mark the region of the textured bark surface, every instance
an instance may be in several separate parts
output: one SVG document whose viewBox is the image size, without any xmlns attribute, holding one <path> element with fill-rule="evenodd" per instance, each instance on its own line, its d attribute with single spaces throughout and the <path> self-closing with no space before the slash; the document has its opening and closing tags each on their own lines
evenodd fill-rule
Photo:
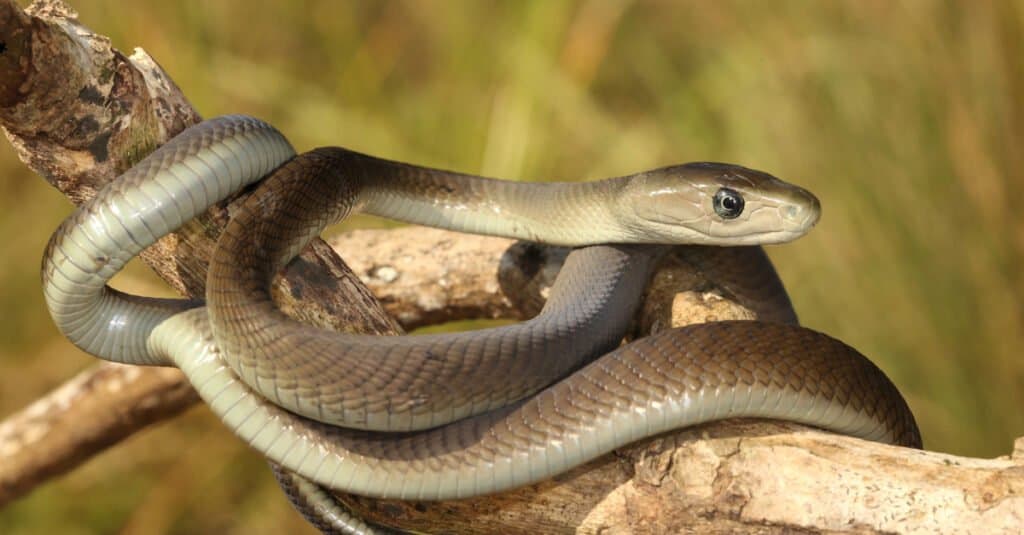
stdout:
<svg viewBox="0 0 1024 535">
<path fill-rule="evenodd" d="M 93 197 L 101 187 L 171 137 L 201 118 L 155 61 L 139 48 L 129 57 L 112 48 L 108 39 L 79 25 L 72 10 L 60 1 L 36 1 L 24 12 L 11 0 L 0 1 L 0 39 L 7 45 L 0 57 L 0 126 L 23 162 L 78 205 Z M 198 400 L 176 370 L 138 369 L 126 375 L 103 363 L 73 382 L 94 392 L 135 390 L 126 386 L 137 382 L 139 390 L 124 402 L 146 398 L 145 388 L 162 401 L 161 410 L 148 412 L 150 420 L 141 420 L 126 412 L 117 420 L 78 420 L 75 407 L 60 403 L 34 405 L 30 412 L 48 408 L 50 417 L 31 416 L 36 432 L 25 436 L 6 424 L 0 431 L 0 449 L 5 455 L 0 467 L 0 504 L 14 498 L 41 481 L 71 467 L 117 439 L 91 440 L 78 430 L 58 424 L 74 421 L 80 428 L 95 426 L 86 434 L 124 436 L 153 419 L 173 415 Z M 328 327 L 360 332 L 397 333 L 400 329 L 325 243 L 317 239 L 278 282 L 275 295 L 282 308 L 300 319 Z M 228 219 L 228 203 L 222 203 L 144 251 L 141 256 L 159 276 L 184 296 L 200 297 L 204 294 L 206 267 L 218 235 Z M 25 421 L 26 412 L 13 416 L 10 422 Z M 51 441 L 47 448 L 28 438 Z M 181 390 L 185 393 L 167 396 L 158 393 Z M 46 458 L 62 451 L 68 458 Z M 65 390 L 59 397 L 77 397 Z"/>
<path fill-rule="evenodd" d="M 431 533 L 470 534 L 499 533 L 652 534 L 685 533 L 799 533 L 844 532 L 867 533 L 1019 533 L 1024 523 L 1024 439 L 1018 439 L 1013 455 L 988 461 L 893 447 L 810 430 L 793 424 L 750 421 L 728 421 L 681 431 L 633 445 L 549 481 L 502 495 L 453 502 L 417 503 L 350 499 L 365 516 L 383 521 L 396 517 L 395 523 Z"/>
<path fill-rule="evenodd" d="M 968 459 L 877 445 L 773 423 L 735 422 L 684 431 L 643 442 L 547 482 L 498 496 L 430 504 L 343 498 L 377 521 L 448 533 L 527 533 L 550 532 L 611 533 L 880 531 L 1014 533 L 1024 524 L 1024 441 L 1019 440 L 1013 456 L 994 460 Z M 69 8 L 54 0 L 36 2 L 25 13 L 11 0 L 0 1 L 0 123 L 22 161 L 78 204 L 92 197 L 102 185 L 200 117 L 153 59 L 139 49 L 129 57 L 111 48 L 108 40 L 80 26 Z M 508 252 L 509 241 L 420 231 L 357 232 L 336 240 L 358 275 L 353 275 L 321 241 L 288 268 L 274 294 L 282 308 L 301 319 L 343 330 L 385 333 L 399 330 L 359 280 L 370 285 L 393 315 L 409 328 L 464 317 L 505 317 L 535 310 L 563 252 L 521 245 Z M 0 425 L 0 505 L 152 422 L 169 417 L 197 400 L 176 370 L 98 365 Z M 791 313 L 744 306 L 744 285 L 734 280 L 711 280 L 684 251 L 658 275 L 637 327 L 638 333 L 700 320 L 758 317 L 785 320 Z M 206 262 L 229 211 L 222 205 L 144 252 L 146 262 L 183 295 L 202 296 Z"/>
<path fill-rule="evenodd" d="M 111 363 L 105 363 L 90 368 L 0 423 L 0 506 L 24 494 L 40 483 L 74 468 L 96 454 L 116 444 L 147 425 L 175 416 L 198 400 L 198 396 L 176 368 L 148 369 Z"/>
</svg>

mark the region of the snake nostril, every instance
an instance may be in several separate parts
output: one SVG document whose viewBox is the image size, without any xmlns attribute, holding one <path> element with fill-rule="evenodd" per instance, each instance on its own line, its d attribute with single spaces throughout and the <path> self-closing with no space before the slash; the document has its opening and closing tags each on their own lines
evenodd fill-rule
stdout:
<svg viewBox="0 0 1024 535">
<path fill-rule="evenodd" d="M 811 194 L 807 194 L 810 198 L 811 202 L 808 208 L 804 212 L 803 217 L 804 219 L 803 224 L 809 228 L 817 224 L 821 216 L 821 207 L 819 199 Z"/>
<path fill-rule="evenodd" d="M 786 204 L 780 209 L 781 217 L 789 223 L 794 224 L 802 228 L 810 228 L 816 224 L 820 216 L 820 204 L 817 198 L 808 192 L 801 191 L 803 198 Z"/>
</svg>

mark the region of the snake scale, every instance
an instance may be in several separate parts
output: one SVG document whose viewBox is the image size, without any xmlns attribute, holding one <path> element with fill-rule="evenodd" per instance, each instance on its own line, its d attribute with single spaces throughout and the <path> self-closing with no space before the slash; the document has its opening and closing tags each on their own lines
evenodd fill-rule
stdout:
<svg viewBox="0 0 1024 535">
<path fill-rule="evenodd" d="M 389 161 L 329 146 L 296 156 L 287 140 L 273 126 L 245 116 L 224 116 L 187 129 L 100 191 L 59 226 L 46 249 L 42 271 L 46 301 L 58 328 L 75 344 L 98 357 L 129 364 L 179 366 L 212 410 L 242 439 L 308 484 L 371 496 L 439 500 L 493 493 L 548 478 L 640 438 L 705 421 L 741 415 L 791 420 L 869 439 L 917 447 L 921 438 L 905 401 L 883 373 L 855 350 L 825 335 L 798 326 L 755 322 L 721 322 L 666 331 L 617 348 L 657 258 L 668 244 L 745 245 L 788 242 L 809 230 L 819 218 L 818 200 L 805 191 L 761 172 L 726 164 L 685 164 L 595 182 L 530 184 L 495 180 Z M 425 225 L 579 247 L 570 254 L 541 314 L 526 323 L 468 333 L 405 337 L 374 337 L 323 331 L 291 320 L 275 309 L 268 292 L 272 277 L 327 225 L 357 210 Z M 128 295 L 107 287 L 107 281 L 140 251 L 217 202 L 268 175 L 238 210 L 219 241 L 209 271 L 205 303 Z M 339 519 L 338 529 L 361 532 L 356 520 Z"/>
</svg>

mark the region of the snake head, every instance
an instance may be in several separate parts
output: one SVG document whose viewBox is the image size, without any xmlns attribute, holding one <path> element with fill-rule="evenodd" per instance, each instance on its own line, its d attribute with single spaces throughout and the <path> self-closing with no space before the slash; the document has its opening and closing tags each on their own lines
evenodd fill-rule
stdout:
<svg viewBox="0 0 1024 535">
<path fill-rule="evenodd" d="M 710 245 L 746 245 L 784 243 L 800 237 L 812 228 L 820 218 L 820 203 L 814 195 L 803 189 L 780 180 L 766 173 L 731 164 L 700 162 L 662 168 L 633 176 L 623 189 L 620 201 L 629 220 L 623 223 L 637 236 L 647 236 L 640 241 L 664 243 L 700 243 Z"/>
</svg>

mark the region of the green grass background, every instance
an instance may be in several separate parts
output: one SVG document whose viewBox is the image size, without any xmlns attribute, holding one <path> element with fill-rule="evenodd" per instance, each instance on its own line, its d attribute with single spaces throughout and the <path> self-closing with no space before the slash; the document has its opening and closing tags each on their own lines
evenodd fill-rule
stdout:
<svg viewBox="0 0 1024 535">
<path fill-rule="evenodd" d="M 804 323 L 852 344 L 879 364 L 909 398 L 930 449 L 981 457 L 1006 454 L 1014 437 L 1024 435 L 1024 380 L 1021 261 L 1024 250 L 1024 8 L 1021 2 L 857 1 L 837 2 L 681 1 L 489 2 L 479 1 L 303 2 L 81 0 L 73 2 L 83 21 L 125 51 L 141 45 L 162 64 L 205 116 L 239 112 L 257 115 L 280 127 L 300 150 L 331 143 L 410 162 L 523 180 L 592 179 L 685 161 L 720 160 L 762 169 L 815 191 L 823 203 L 824 218 L 806 239 L 770 250 Z M 2 533 L 248 533 L 311 532 L 283 501 L 262 461 L 221 428 L 203 407 L 146 431 L 0 512 Z M 5 142 L 0 149 L 0 315 L 0 414 L 12 413 L 94 361 L 58 336 L 43 307 L 37 270 L 47 236 L 71 209 L 65 199 L 19 163 Z M 122 284 L 134 288 L 152 286 L 138 268 Z"/>
</svg>

